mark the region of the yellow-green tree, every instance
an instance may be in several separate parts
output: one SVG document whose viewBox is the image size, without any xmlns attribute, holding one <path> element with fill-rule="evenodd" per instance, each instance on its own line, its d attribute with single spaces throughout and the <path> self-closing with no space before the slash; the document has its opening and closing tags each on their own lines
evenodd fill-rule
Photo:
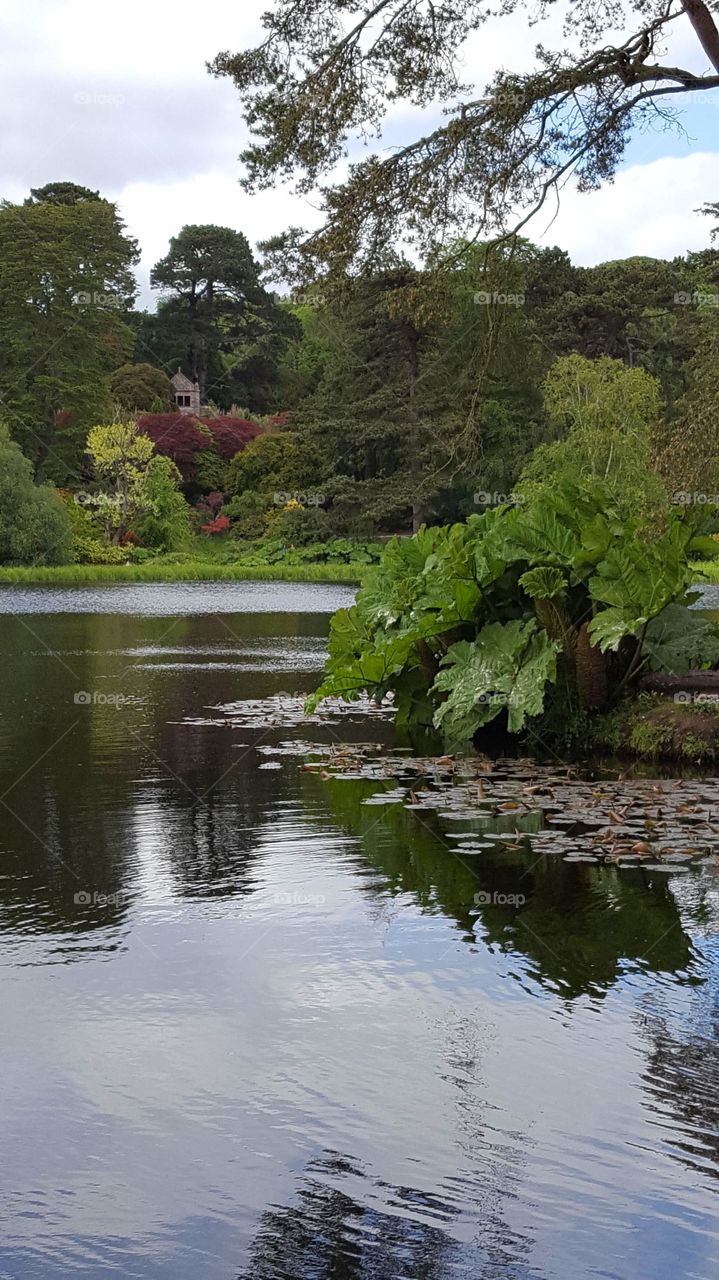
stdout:
<svg viewBox="0 0 719 1280">
<path fill-rule="evenodd" d="M 538 446 L 524 470 L 515 492 L 524 499 L 555 487 L 563 478 L 587 487 L 600 482 L 608 488 L 618 512 L 626 516 L 649 515 L 667 505 L 667 493 L 652 461 L 652 437 L 662 409 L 659 382 L 642 368 L 629 368 L 623 361 L 604 356 L 594 361 L 575 354 L 556 360 L 544 383 L 544 406 L 551 425 L 564 434 L 561 440 Z"/>
<path fill-rule="evenodd" d="M 104 488 L 88 500 L 88 505 L 94 509 L 109 542 L 118 543 L 129 530 L 131 524 L 147 507 L 146 472 L 154 453 L 154 445 L 148 437 L 138 432 L 135 422 L 117 422 L 107 425 L 99 425 L 92 428 L 88 434 L 87 449 L 97 476 Z"/>
</svg>

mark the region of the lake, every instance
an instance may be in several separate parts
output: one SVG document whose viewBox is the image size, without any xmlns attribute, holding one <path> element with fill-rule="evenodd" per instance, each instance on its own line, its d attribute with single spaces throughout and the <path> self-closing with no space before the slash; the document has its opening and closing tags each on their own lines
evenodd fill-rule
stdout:
<svg viewBox="0 0 719 1280">
<path fill-rule="evenodd" d="M 307 767 L 298 741 L 391 743 L 391 723 L 361 711 L 323 726 L 302 726 L 295 701 L 319 682 L 331 610 L 352 599 L 347 588 L 257 582 L 0 589 L 0 1151 L 0 1280 L 137 1277 L 147 1280 L 546 1280 L 713 1279 L 719 1272 L 719 876 L 708 871 L 657 875 L 491 848 L 471 862 L 454 856 L 432 818 L 397 805 L 367 806 L 374 785 L 361 777 L 327 781 Z M 244 728 L 227 708 L 250 699 L 254 713 Z M 476 913 L 476 890 L 489 884 L 495 899 Z"/>
</svg>

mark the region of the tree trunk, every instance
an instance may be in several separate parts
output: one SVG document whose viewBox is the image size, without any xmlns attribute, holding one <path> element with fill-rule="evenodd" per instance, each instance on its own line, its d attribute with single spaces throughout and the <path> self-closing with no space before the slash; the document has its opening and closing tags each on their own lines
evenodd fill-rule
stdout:
<svg viewBox="0 0 719 1280">
<path fill-rule="evenodd" d="M 405 325 L 405 336 L 407 345 L 409 378 L 408 397 L 408 413 L 410 464 L 410 474 L 412 489 L 412 532 L 417 533 L 424 520 L 424 513 L 419 495 L 421 476 L 420 447 L 420 418 L 417 401 L 419 378 L 419 361 L 418 348 L 419 336 L 414 326 L 408 321 Z"/>
<path fill-rule="evenodd" d="M 719 72 L 719 31 L 712 15 L 703 0 L 683 0 L 683 7 L 704 51 L 716 71 Z"/>
</svg>

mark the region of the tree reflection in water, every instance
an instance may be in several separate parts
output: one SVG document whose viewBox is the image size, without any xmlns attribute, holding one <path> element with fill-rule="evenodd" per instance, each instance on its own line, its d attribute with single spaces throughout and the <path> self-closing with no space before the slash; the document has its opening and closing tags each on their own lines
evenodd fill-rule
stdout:
<svg viewBox="0 0 719 1280">
<path fill-rule="evenodd" d="M 486 945 L 524 957 L 522 976 L 571 1000 L 583 995 L 602 997 L 629 968 L 674 974 L 678 982 L 696 983 L 696 954 L 666 875 L 595 865 L 565 862 L 560 854 L 532 852 L 531 844 L 497 845 L 473 857 L 463 856 L 450 846 L 435 815 L 423 810 L 420 816 L 396 803 L 380 809 L 361 804 L 376 788 L 376 784 L 361 780 L 321 781 L 308 772 L 305 783 L 315 801 L 320 787 L 335 823 L 360 839 L 366 862 L 382 874 L 382 882 L 365 881 L 365 893 L 379 895 L 409 893 L 425 910 L 440 911 L 453 918 L 469 944 L 481 937 Z M 492 828 L 525 829 L 530 838 L 533 821 L 512 816 L 492 820 Z M 475 898 L 479 893 L 491 899 L 475 908 Z M 522 900 L 517 906 L 511 902 L 517 894 Z"/>
<path fill-rule="evenodd" d="M 396 1209 L 396 1214 L 369 1207 L 365 1175 L 357 1164 L 342 1154 L 327 1151 L 310 1163 L 299 1184 L 294 1204 L 272 1207 L 264 1212 L 249 1252 L 250 1262 L 238 1275 L 237 1280 L 402 1280 L 447 1280 L 456 1275 L 481 1280 L 526 1280 L 532 1273 L 522 1257 L 529 1252 L 529 1243 L 501 1223 L 484 1237 L 481 1246 L 452 1239 L 443 1226 L 459 1215 L 459 1194 L 457 1207 L 413 1188 L 376 1185 L 375 1196 Z M 360 1178 L 364 1185 L 364 1204 L 360 1204 L 341 1184 Z"/>
</svg>

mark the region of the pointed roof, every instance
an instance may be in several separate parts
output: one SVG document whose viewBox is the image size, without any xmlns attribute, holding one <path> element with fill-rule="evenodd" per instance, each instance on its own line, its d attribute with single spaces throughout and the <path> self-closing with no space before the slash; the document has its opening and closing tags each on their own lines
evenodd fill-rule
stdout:
<svg viewBox="0 0 719 1280">
<path fill-rule="evenodd" d="M 192 392 L 197 388 L 197 384 L 189 380 L 178 367 L 177 373 L 171 378 L 171 382 L 174 389 L 179 392 Z"/>
</svg>

